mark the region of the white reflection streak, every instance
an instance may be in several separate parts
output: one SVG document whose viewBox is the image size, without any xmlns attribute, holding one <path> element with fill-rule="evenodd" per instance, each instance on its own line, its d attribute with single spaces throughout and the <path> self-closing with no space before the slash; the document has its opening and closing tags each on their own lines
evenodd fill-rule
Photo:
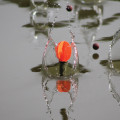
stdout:
<svg viewBox="0 0 120 120">
<path fill-rule="evenodd" d="M 74 41 L 75 36 L 71 30 L 70 31 L 71 36 L 72 40 L 72 44 L 71 42 L 72 49 L 74 49 L 74 68 L 78 67 L 77 66 L 77 64 L 79 60 L 78 53 L 75 42 Z"/>
<path fill-rule="evenodd" d="M 112 83 L 111 80 L 111 75 L 109 75 L 109 90 L 112 94 L 113 98 L 115 98 L 117 100 L 119 107 L 120 105 L 120 97 L 118 93 L 116 92 L 115 88 Z"/>
<path fill-rule="evenodd" d="M 120 71 L 115 70 L 112 59 L 112 48 L 113 46 L 119 38 L 120 30 L 120 28 L 115 34 L 113 37 L 113 39 L 109 47 L 108 60 L 109 66 L 110 68 L 108 72 L 109 86 L 109 90 L 112 94 L 113 98 L 115 98 L 118 103 L 119 107 L 120 105 L 120 95 L 116 92 L 115 87 L 112 83 L 112 77 L 113 75 L 117 75 L 120 74 Z"/>
<path fill-rule="evenodd" d="M 78 89 L 78 85 L 77 81 L 76 81 L 73 79 L 69 80 L 71 81 L 71 83 L 73 91 L 74 96 L 70 93 L 69 92 L 71 99 L 71 103 L 69 108 L 71 108 L 72 107 L 75 100 L 77 96 Z"/>
<path fill-rule="evenodd" d="M 52 92 L 52 95 L 50 96 L 52 96 L 50 100 L 48 100 L 46 93 L 46 89 L 47 85 L 46 87 L 48 81 L 50 81 L 46 79 L 45 81 L 45 77 L 42 78 L 42 82 L 43 96 L 44 97 L 47 107 L 47 111 L 48 109 L 47 113 L 49 113 L 51 120 L 55 120 L 52 118 L 52 111 L 50 105 L 53 99 L 54 94 L 57 92 L 56 90 Z"/>
</svg>

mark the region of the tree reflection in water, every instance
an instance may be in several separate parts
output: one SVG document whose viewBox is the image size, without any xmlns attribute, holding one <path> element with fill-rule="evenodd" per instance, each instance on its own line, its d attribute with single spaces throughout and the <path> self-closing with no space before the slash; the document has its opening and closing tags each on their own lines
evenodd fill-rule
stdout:
<svg viewBox="0 0 120 120">
<path fill-rule="evenodd" d="M 103 5 L 102 7 L 102 5 L 98 6 L 100 5 L 96 5 L 92 6 L 85 6 L 81 7 L 79 11 L 78 12 L 78 18 L 80 22 L 81 30 L 79 30 L 83 33 L 84 39 L 89 48 L 89 51 L 91 48 L 93 47 L 91 47 L 95 40 L 96 40 L 96 36 L 99 29 L 100 30 L 102 23 Z"/>
<path fill-rule="evenodd" d="M 88 5 L 84 4 L 80 4 L 80 6 L 79 6 L 75 4 L 75 10 L 77 13 L 76 17 L 77 15 L 76 21 L 78 29 L 77 30 L 77 35 L 76 35 L 80 41 L 77 41 L 78 44 L 79 42 L 79 44 L 83 42 L 85 44 L 85 48 L 87 46 L 88 49 L 86 49 L 85 58 L 86 56 L 86 63 L 84 63 L 88 66 L 89 66 L 91 62 L 95 57 L 94 58 L 92 51 L 93 53 L 93 44 L 96 43 L 96 37 L 98 33 L 101 28 L 103 21 L 103 13 L 104 7 L 103 9 L 103 5 L 102 3 L 100 4 L 94 4 Z M 74 1 L 77 3 L 79 3 L 78 0 Z M 79 39 L 79 37 L 81 37 L 81 39 Z M 95 52 L 98 53 L 98 51 Z M 83 36 L 79 36 L 80 35 L 81 35 Z M 98 56 L 97 58 L 99 58 Z M 81 57 L 80 59 L 82 59 Z"/>
</svg>

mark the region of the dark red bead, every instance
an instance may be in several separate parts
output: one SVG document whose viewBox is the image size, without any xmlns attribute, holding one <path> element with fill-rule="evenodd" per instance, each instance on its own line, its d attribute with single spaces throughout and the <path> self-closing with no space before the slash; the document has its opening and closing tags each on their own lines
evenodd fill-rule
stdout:
<svg viewBox="0 0 120 120">
<path fill-rule="evenodd" d="M 68 12 L 72 11 L 72 6 L 68 5 L 66 8 L 66 9 Z"/>
<path fill-rule="evenodd" d="M 98 43 L 94 43 L 93 45 L 93 49 L 96 50 L 100 49 L 99 48 L 99 44 Z"/>
</svg>

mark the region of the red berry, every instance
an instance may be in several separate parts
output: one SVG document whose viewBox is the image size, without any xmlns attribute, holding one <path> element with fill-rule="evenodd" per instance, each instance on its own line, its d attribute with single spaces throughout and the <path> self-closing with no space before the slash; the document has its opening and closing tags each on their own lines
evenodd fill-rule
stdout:
<svg viewBox="0 0 120 120">
<path fill-rule="evenodd" d="M 99 44 L 98 43 L 94 43 L 93 45 L 93 49 L 96 50 L 100 49 L 99 48 Z"/>
<path fill-rule="evenodd" d="M 72 6 L 68 5 L 66 8 L 66 9 L 68 12 L 72 11 Z"/>
</svg>

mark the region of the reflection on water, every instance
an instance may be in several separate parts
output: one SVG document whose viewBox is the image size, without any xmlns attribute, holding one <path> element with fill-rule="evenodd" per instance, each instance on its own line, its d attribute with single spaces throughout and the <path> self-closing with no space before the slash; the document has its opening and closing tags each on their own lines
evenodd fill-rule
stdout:
<svg viewBox="0 0 120 120">
<path fill-rule="evenodd" d="M 119 62 L 118 60 L 116 64 L 116 61 L 112 61 L 112 65 L 114 66 L 114 70 L 113 67 L 109 72 L 109 89 L 113 96 L 119 104 L 120 106 L 120 59 Z"/>
<path fill-rule="evenodd" d="M 53 23 L 54 22 L 50 22 L 47 20 L 51 17 L 55 17 L 56 16 L 51 16 L 53 11 L 49 11 L 49 14 L 48 12 L 45 8 L 45 11 L 42 7 L 40 11 L 40 9 L 38 10 L 34 9 L 31 13 L 30 18 L 30 22 L 31 20 L 30 24 L 27 24 L 23 26 L 26 27 L 33 27 L 37 30 L 43 30 L 43 31 L 48 28 L 51 28 Z M 61 21 L 58 21 L 54 23 L 54 28 L 56 28 L 65 27 L 69 25 L 69 21 L 65 20 Z M 70 20 L 70 22 L 74 22 L 74 20 Z"/>
<path fill-rule="evenodd" d="M 77 15 L 77 20 L 79 27 L 79 34 L 82 34 L 83 40 L 84 40 L 86 45 L 87 45 L 88 50 L 87 57 L 88 55 L 87 62 L 87 63 L 85 64 L 90 65 L 90 63 L 92 60 L 93 59 L 98 59 L 99 57 L 99 55 L 98 54 L 94 54 L 94 52 L 92 55 L 93 47 L 93 46 L 96 40 L 96 37 L 99 32 L 99 31 L 101 28 L 103 20 L 103 15 L 104 9 L 103 4 L 93 5 L 95 4 L 91 5 L 87 5 L 81 4 L 81 6 L 76 6 L 76 10 L 78 14 L 77 13 L 78 17 Z"/>
<path fill-rule="evenodd" d="M 73 40 L 71 44 L 69 44 L 69 48 L 70 46 L 71 48 L 71 54 L 68 60 L 67 58 L 67 61 L 60 61 L 58 57 L 57 53 L 60 50 L 56 51 L 57 44 L 56 46 L 55 42 L 51 39 L 53 38 L 50 37 L 46 45 L 45 50 L 43 54 L 43 56 L 42 65 L 40 65 L 31 69 L 34 73 L 34 71 L 37 72 L 41 71 L 43 74 L 51 78 L 69 78 L 74 76 L 78 76 L 81 73 L 85 73 L 90 71 L 86 69 L 81 65 L 80 66 L 79 61 L 77 49 Z M 64 46 L 64 49 L 62 44 L 62 49 L 60 45 L 60 49 L 62 50 L 60 53 L 61 53 L 62 60 L 65 56 L 66 59 L 66 54 L 69 52 L 65 50 L 70 50 L 66 48 L 68 47 L 68 46 Z M 64 53 L 67 52 L 65 55 L 64 57 L 63 54 Z"/>
<path fill-rule="evenodd" d="M 107 66 L 109 69 L 109 76 L 108 74 L 109 82 L 109 89 L 113 96 L 119 104 L 120 106 L 120 55 L 118 51 L 120 51 L 120 30 L 118 30 L 113 37 L 113 39 L 110 45 L 109 53 L 108 57 L 108 61 L 106 60 L 101 61 L 101 63 L 103 66 Z"/>
<path fill-rule="evenodd" d="M 82 33 L 85 37 L 84 39 L 88 41 L 94 40 L 92 41 L 94 41 L 96 37 L 98 30 L 100 30 L 100 29 L 102 25 L 106 26 L 112 24 L 114 21 L 119 19 L 120 18 L 120 14 L 119 12 L 115 13 L 111 16 L 103 19 L 102 17 L 104 13 L 104 5 L 103 3 L 99 4 L 92 4 L 91 2 L 91 5 L 86 4 L 82 4 L 79 6 L 78 7 L 76 3 L 75 6 L 75 8 L 77 12 L 78 16 L 78 20 L 80 20 L 80 24 L 81 24 L 80 26 L 84 28 L 80 30 L 84 31 Z M 111 36 L 106 36 L 99 39 L 97 40 L 100 41 L 111 41 L 113 37 L 113 35 Z M 73 2 L 78 3 L 80 4 L 81 3 L 77 0 Z M 88 44 L 90 42 L 87 42 L 87 43 Z M 90 2 L 89 0 L 87 1 Z M 87 36 L 89 37 L 86 37 Z"/>
<path fill-rule="evenodd" d="M 93 29 L 91 28 L 96 29 L 94 28 L 100 29 L 101 24 L 102 26 L 102 21 L 103 7 L 102 5 L 95 5 L 91 6 L 84 6 L 80 7 L 80 10 L 78 12 L 78 18 L 80 21 L 82 25 L 80 26 L 85 27 L 88 29 Z"/>
<path fill-rule="evenodd" d="M 43 54 L 43 60 L 42 65 L 40 65 L 31 69 L 33 73 L 34 72 L 41 72 L 42 78 L 42 85 L 44 98 L 46 102 L 48 111 L 47 113 L 49 113 L 52 120 L 54 120 L 52 109 L 52 105 L 51 104 L 54 98 L 55 94 L 60 93 L 59 95 L 62 93 L 68 93 L 69 95 L 70 102 L 67 101 L 67 106 L 69 107 L 60 109 L 60 113 L 62 116 L 63 120 L 73 119 L 70 115 L 70 114 L 72 111 L 73 104 L 77 96 L 78 86 L 78 75 L 81 73 L 85 73 L 89 71 L 83 67 L 83 66 L 79 64 L 78 59 L 78 55 L 76 47 L 73 40 L 72 41 L 71 45 L 72 51 L 73 52 L 69 59 L 67 59 L 67 61 L 62 62 L 58 60 L 58 58 L 56 54 L 56 45 L 50 36 L 45 48 L 45 52 Z M 63 48 L 63 52 L 65 52 Z M 61 100 L 64 99 L 63 97 Z M 65 94 L 64 98 L 66 96 Z M 66 102 L 65 99 L 64 102 Z M 66 43 L 65 40 L 64 42 Z M 73 37 L 72 39 L 74 39 Z M 64 47 L 66 47 L 65 45 Z M 63 102 L 62 104 L 64 104 Z"/>
<path fill-rule="evenodd" d="M 107 0 L 79 0 L 82 2 L 80 3 L 87 4 L 91 4 L 89 5 L 94 4 L 98 4 L 103 2 Z"/>
<path fill-rule="evenodd" d="M 109 86 L 110 92 L 111 92 L 113 96 L 119 104 L 120 106 L 120 54 L 117 52 L 120 51 L 120 30 L 118 30 L 114 36 L 112 42 L 110 46 L 109 57 L 108 61 L 110 66 L 109 77 Z"/>
<path fill-rule="evenodd" d="M 58 80 L 56 83 L 56 87 L 59 92 L 69 92 L 71 88 L 71 82 L 67 80 Z"/>
<path fill-rule="evenodd" d="M 31 0 L 32 5 L 35 9 L 37 7 L 38 8 L 42 5 L 44 4 L 44 7 L 49 6 L 47 7 L 54 8 L 60 8 L 61 7 L 60 4 L 57 3 L 57 0 Z"/>
<path fill-rule="evenodd" d="M 102 19 L 103 11 L 103 5 L 105 4 L 99 4 L 95 5 L 95 4 L 88 5 L 82 4 L 80 6 L 76 5 L 79 3 L 80 5 L 79 1 L 74 1 L 75 3 L 75 9 L 74 9 L 78 16 L 77 18 L 80 22 L 80 26 L 82 27 L 80 31 L 81 31 L 84 36 L 84 40 L 85 40 L 89 47 L 90 49 L 92 42 L 90 42 L 96 40 L 96 36 L 98 31 L 101 27 L 101 25 L 108 25 L 115 21 L 115 20 L 119 19 L 120 15 L 120 13 L 116 13 L 112 15 L 113 16 L 108 18 Z M 47 14 L 45 21 L 47 22 L 41 22 L 45 20 L 41 19 L 39 15 L 42 15 L 39 10 L 34 9 L 31 13 L 31 23 L 22 26 L 27 27 L 34 27 L 35 29 L 35 37 L 40 34 L 44 34 L 46 37 L 48 34 L 48 28 L 51 28 L 53 24 L 53 22 L 49 22 L 47 21 L 52 14 L 54 12 L 55 15 L 55 11 L 58 12 L 55 9 L 53 10 L 52 11 L 49 9 L 47 13 L 48 15 Z M 75 21 L 71 19 L 70 22 L 65 20 L 61 21 L 57 21 L 54 23 L 54 27 L 56 28 L 65 27 L 70 25 L 70 23 L 74 23 Z M 112 36 L 106 37 L 104 37 L 97 40 L 99 41 L 110 41 L 112 40 Z M 40 3 L 40 8 L 41 6 L 41 5 L 46 3 L 47 4 L 52 2 L 54 3 L 56 1 L 52 0 L 54 1 L 48 0 L 50 1 Z M 50 6 L 48 4 L 48 8 L 50 8 Z M 54 5 L 53 3 L 53 7 L 55 8 Z M 38 14 L 38 15 L 36 14 L 37 12 Z M 78 24 L 77 26 L 79 27 Z M 53 12 L 51 13 L 49 12 Z M 54 17 L 56 16 L 52 16 Z M 35 20 L 34 18 L 35 16 Z M 32 24 L 33 23 L 35 24 Z"/>
<path fill-rule="evenodd" d="M 118 19 L 119 19 L 120 15 L 120 13 L 116 13 L 112 15 L 112 17 L 107 18 L 103 20 L 103 25 L 108 25 Z"/>
<path fill-rule="evenodd" d="M 33 27 L 34 26 L 35 29 L 41 31 L 39 32 L 46 31 L 47 31 L 47 27 L 48 29 L 47 24 L 48 24 L 47 15 L 48 11 L 47 13 L 47 8 L 45 8 L 41 6 L 38 11 L 37 9 L 32 10 L 32 11 L 30 15 L 30 23 Z"/>
<path fill-rule="evenodd" d="M 62 116 L 62 120 L 68 120 L 68 115 L 67 117 L 66 109 L 62 108 L 60 111 L 60 112 Z"/>
<path fill-rule="evenodd" d="M 113 14 L 111 17 L 104 19 L 103 20 L 102 26 L 103 25 L 106 26 L 104 25 L 109 25 L 115 21 L 116 20 L 120 18 L 120 13 L 117 13 Z M 112 36 L 103 37 L 98 40 L 99 41 L 103 41 L 108 42 L 113 40 L 113 36 L 115 35 L 110 35 Z"/>
<path fill-rule="evenodd" d="M 86 5 L 81 5 L 80 7 L 78 6 L 79 7 L 78 12 L 78 20 L 80 20 L 82 27 L 87 27 L 85 28 L 90 29 L 95 28 L 100 29 L 100 27 L 102 23 L 103 8 L 103 7 L 102 3 L 101 5 L 94 5 L 90 6 Z"/>
<path fill-rule="evenodd" d="M 114 70 L 116 71 L 114 72 L 120 73 L 120 67 L 119 62 L 120 64 L 119 60 L 120 62 L 120 54 L 118 54 L 118 51 L 120 51 L 120 46 L 119 48 L 120 44 L 120 30 L 118 30 L 113 37 L 113 39 L 111 43 L 109 53 L 109 57 L 108 61 L 110 65 L 110 68 Z"/>
<path fill-rule="evenodd" d="M 38 9 L 33 9 L 31 12 L 31 22 L 22 26 L 28 28 L 33 27 L 35 32 L 35 36 L 43 34 L 44 36 L 49 37 L 48 46 L 46 46 L 45 51 L 43 58 L 43 64 L 41 64 L 31 69 L 33 73 L 34 72 L 41 72 L 42 74 L 42 85 L 44 97 L 47 104 L 48 112 L 49 114 L 50 112 L 51 119 L 54 119 L 52 114 L 53 112 L 52 102 L 57 104 L 57 101 L 54 102 L 54 98 L 57 93 L 60 96 L 65 95 L 63 96 L 69 95 L 69 98 L 70 102 L 68 102 L 68 106 L 59 108 L 59 111 L 63 120 L 67 120 L 72 119 L 70 113 L 72 111 L 71 109 L 77 97 L 78 85 L 78 78 L 72 77 L 76 74 L 90 72 L 80 64 L 79 65 L 79 61 L 76 49 L 74 42 L 73 43 L 71 39 L 71 44 L 73 51 L 71 59 L 67 62 L 63 63 L 61 62 L 57 59 L 55 51 L 56 41 L 52 41 L 52 39 L 48 34 L 48 29 L 52 27 L 53 27 L 53 22 L 51 22 L 47 19 L 50 17 L 52 18 L 52 13 L 50 10 L 49 12 L 45 9 L 41 9 L 42 7 Z M 113 14 L 111 17 L 103 19 L 104 5 L 100 4 L 101 5 L 90 5 L 92 6 L 78 5 L 76 3 L 76 11 L 78 12 L 76 21 L 72 19 L 68 20 L 65 20 L 55 21 L 54 26 L 54 28 L 63 28 L 63 29 L 72 24 L 77 23 L 79 30 L 82 34 L 86 43 L 90 49 L 96 39 L 96 35 L 97 35 L 102 25 L 106 26 L 111 24 L 112 23 L 120 17 L 120 14 L 118 13 Z M 120 57 L 118 53 L 119 50 L 120 52 L 120 44 L 119 39 L 120 35 L 118 30 L 115 36 L 111 35 L 106 37 L 101 38 L 98 40 L 105 41 L 111 41 L 114 36 L 115 41 L 113 42 L 111 47 L 112 50 L 110 55 L 113 57 L 109 60 L 110 64 L 109 81 L 109 88 L 112 93 L 113 97 L 117 100 L 118 104 L 120 101 L 120 79 L 119 81 L 120 75 Z M 29 6 L 29 0 L 6 0 L 15 3 L 20 5 L 18 6 L 27 7 Z M 56 3 L 55 7 L 53 8 L 59 7 L 60 10 L 61 8 L 57 4 L 55 0 L 48 2 L 50 7 L 51 7 Z M 97 59 L 99 58 L 99 54 L 97 53 L 93 53 L 95 54 L 92 54 L 93 59 Z M 108 61 L 102 61 L 101 64 L 109 66 Z M 66 99 L 63 98 L 60 100 L 64 100 L 63 104 L 66 103 Z M 41 3 L 37 3 L 37 5 L 40 5 L 44 3 L 42 1 Z M 53 14 L 56 12 L 54 8 L 53 13 Z M 79 43 L 82 41 L 76 41 Z"/>
<path fill-rule="evenodd" d="M 42 72 L 42 64 L 39 65 L 32 68 L 31 69 L 32 72 Z M 83 73 L 90 72 L 88 69 L 84 68 L 85 67 L 80 64 L 79 65 L 79 70 L 76 72 Z M 60 63 L 55 63 L 57 64 L 49 66 L 47 67 L 53 67 L 51 68 L 56 69 L 56 67 L 58 67 Z M 53 74 L 57 74 L 56 73 L 52 73 L 52 71 L 49 71 Z M 67 67 L 71 66 L 70 65 L 69 63 Z"/>
<path fill-rule="evenodd" d="M 88 47 L 91 43 L 92 42 L 95 40 L 96 36 L 96 35 L 102 24 L 102 18 L 103 10 L 103 6 L 101 5 L 85 6 L 83 5 L 79 7 L 78 13 L 78 17 L 79 23 L 81 27 L 80 31 L 81 31 L 84 37 L 84 39 L 88 45 Z"/>
<path fill-rule="evenodd" d="M 57 56 L 56 49 L 56 43 L 52 40 L 51 36 L 49 39 L 46 45 L 45 50 L 43 56 L 42 65 L 42 69 L 43 73 L 50 77 L 57 78 L 63 77 L 65 78 L 70 77 L 77 76 L 81 73 L 83 72 L 84 73 L 89 71 L 83 68 L 85 67 L 79 65 L 79 58 L 76 46 L 74 42 L 74 37 L 72 33 L 72 42 L 69 47 L 71 47 L 72 51 L 71 49 L 71 54 L 70 58 L 66 61 L 60 61 Z M 66 51 L 67 53 L 65 54 L 68 54 L 67 48 L 63 45 L 65 48 L 62 47 L 62 50 L 60 46 L 60 53 L 64 53 Z M 60 56 L 64 57 L 63 54 Z"/>
<path fill-rule="evenodd" d="M 84 5 L 98 5 L 103 3 L 108 0 L 75 0 L 75 2 L 80 4 L 80 3 Z"/>
<path fill-rule="evenodd" d="M 62 120 L 73 120 L 72 116 L 70 115 L 72 111 L 73 114 L 73 110 L 72 108 L 77 96 L 78 86 L 78 78 L 76 77 L 72 77 L 72 79 L 70 75 L 67 79 L 65 77 L 59 78 L 61 79 L 57 79 L 54 77 L 55 78 L 51 78 L 47 76 L 45 75 L 47 74 L 42 73 L 42 65 L 39 65 L 35 67 L 30 70 L 33 72 L 41 72 L 42 78 L 42 85 L 44 98 L 47 106 L 47 110 L 48 110 L 47 112 L 50 116 L 51 120 L 55 120 L 54 119 L 53 115 L 54 116 L 52 112 L 52 107 L 51 105 L 55 95 L 56 94 L 61 93 L 58 95 L 63 95 L 64 92 L 64 97 L 66 98 L 65 96 L 67 96 L 66 93 L 70 94 L 69 95 L 69 98 L 70 102 L 66 101 L 67 99 L 61 98 L 61 100 L 64 99 L 65 104 L 66 102 L 68 103 L 64 105 L 68 107 L 64 108 L 58 108 L 60 109 L 60 113 L 62 117 Z M 89 71 L 86 69 L 82 66 L 82 65 L 78 65 L 80 66 L 79 72 L 81 73 L 85 73 Z M 52 69 L 56 69 L 59 63 L 55 64 L 57 65 L 52 66 L 51 72 L 51 73 L 55 75 L 56 74 Z M 64 104 L 63 102 L 62 104 Z"/>
<path fill-rule="evenodd" d="M 95 41 L 103 41 L 107 42 L 112 41 L 113 37 L 113 34 L 112 36 L 104 37 L 97 40 Z"/>
<path fill-rule="evenodd" d="M 92 59 L 98 59 L 99 58 L 99 54 L 95 53 L 94 53 L 92 57 L 94 58 Z"/>
<path fill-rule="evenodd" d="M 79 64 L 79 68 L 78 71 L 73 71 L 72 65 L 70 63 L 66 63 L 66 65 L 64 65 L 64 69 L 65 68 L 63 72 L 62 77 L 61 76 L 57 77 L 59 75 L 56 75 L 61 73 L 60 68 L 61 64 L 59 63 L 55 63 L 57 64 L 47 66 L 49 73 L 53 76 L 49 76 L 43 68 L 43 65 L 39 65 L 31 69 L 32 72 L 41 72 L 42 78 L 42 85 L 44 98 L 47 106 L 47 112 L 50 116 L 50 119 L 53 120 L 54 120 L 53 110 L 52 109 L 52 105 L 51 105 L 55 95 L 59 93 L 61 94 L 58 94 L 62 96 L 64 92 L 64 98 L 61 98 L 61 100 L 64 99 L 64 103 L 63 101 L 62 104 L 66 103 L 65 106 L 67 105 L 67 107 L 63 108 L 59 108 L 61 116 L 62 116 L 62 120 L 71 120 L 75 119 L 73 117 L 72 119 L 71 112 L 73 113 L 73 109 L 72 108 L 77 96 L 78 86 L 78 76 L 72 78 L 70 73 L 74 72 L 74 74 L 79 73 L 85 73 L 89 71 L 83 67 L 83 66 Z M 69 95 L 69 99 L 70 101 L 69 103 L 67 98 L 66 100 L 66 93 L 70 94 Z M 55 103 L 57 104 L 56 101 Z M 66 77 L 67 75 L 67 79 Z"/>
<path fill-rule="evenodd" d="M 18 4 L 19 7 L 29 7 L 30 5 L 30 0 L 2 0 L 5 1 L 13 3 Z"/>
<path fill-rule="evenodd" d="M 62 77 L 57 78 L 57 71 L 59 75 L 60 70 L 59 72 L 60 63 L 56 63 L 55 65 L 47 66 L 48 68 L 49 73 L 52 74 L 52 78 L 49 78 L 51 77 L 45 74 L 47 73 L 43 72 L 42 65 L 39 65 L 31 69 L 32 72 L 41 72 L 42 78 L 42 85 L 44 98 L 47 106 L 47 112 L 50 116 L 51 120 L 54 120 L 53 110 L 52 109 L 52 105 L 51 105 L 55 95 L 59 93 L 59 96 L 64 94 L 65 95 L 64 98 L 61 98 L 62 101 L 62 99 L 65 101 L 61 103 L 63 104 L 66 103 L 65 106 L 67 105 L 67 107 L 63 108 L 59 108 L 61 116 L 62 116 L 62 120 L 71 120 L 75 119 L 73 117 L 72 119 L 71 112 L 73 113 L 73 109 L 72 108 L 77 96 L 78 86 L 78 76 L 74 77 L 71 77 L 70 72 L 73 71 L 71 65 L 69 64 L 65 65 L 64 67 L 68 69 L 65 69 L 63 74 Z M 89 71 L 83 67 L 83 66 L 79 64 L 79 70 L 73 72 L 85 73 Z M 69 103 L 67 98 L 66 100 L 66 93 L 70 94 L 69 95 L 69 99 L 70 101 Z M 66 79 L 66 75 L 67 73 L 67 77 Z M 58 71 L 55 70 L 58 69 Z M 55 103 L 57 104 L 56 101 Z"/>
<path fill-rule="evenodd" d="M 66 79 L 62 80 L 52 79 L 45 76 L 43 76 L 42 81 L 42 85 L 44 97 L 45 100 L 47 105 L 48 113 L 49 113 L 52 120 L 54 120 L 54 118 L 52 114 L 52 108 L 51 104 L 54 98 L 55 94 L 62 95 L 65 93 L 64 95 L 65 95 L 64 97 L 66 98 L 66 100 L 63 98 L 65 103 L 67 102 L 67 106 L 69 107 L 65 108 L 61 108 L 61 110 L 59 107 L 60 111 L 60 112 L 63 118 L 63 120 L 67 120 L 67 119 L 71 118 L 70 114 L 68 113 L 72 112 L 73 103 L 74 103 L 77 96 L 78 86 L 78 78 Z M 65 101 L 68 99 L 65 96 L 67 95 L 65 94 L 68 93 L 69 95 L 70 102 L 69 102 Z M 62 104 L 64 104 L 63 102 Z M 58 94 L 59 93 L 61 94 Z"/>
<path fill-rule="evenodd" d="M 74 23 L 74 19 L 66 20 L 62 19 L 64 20 L 58 20 L 56 21 L 58 9 L 56 10 L 57 9 L 52 9 L 48 7 L 45 7 L 41 5 L 40 7 L 39 5 L 39 8 L 40 9 L 36 8 L 31 11 L 30 18 L 30 23 L 25 25 L 23 25 L 23 27 L 30 28 L 34 28 L 34 38 L 37 39 L 35 38 L 39 39 L 39 35 L 43 34 L 44 35 L 46 36 L 44 37 L 48 37 L 48 30 L 50 29 L 57 28 L 61 28 L 65 27 L 70 26 L 70 23 Z M 43 41 L 42 39 L 41 43 Z"/>
<path fill-rule="evenodd" d="M 118 103 L 120 107 L 120 80 L 115 80 L 114 78 L 114 81 L 112 80 L 113 78 L 111 78 L 111 72 L 109 75 L 109 89 L 114 99 L 116 99 L 116 100 Z M 120 75 L 116 76 L 120 78 Z"/>
<path fill-rule="evenodd" d="M 44 1 L 38 0 L 1 0 L 4 1 L 13 3 L 18 4 L 19 7 L 31 7 L 32 9 L 36 7 L 38 7 L 44 4 L 46 6 L 48 6 L 52 8 L 60 8 L 60 5 L 55 1 L 57 0 L 45 0 L 48 2 L 46 2 L 43 0 Z"/>
</svg>

